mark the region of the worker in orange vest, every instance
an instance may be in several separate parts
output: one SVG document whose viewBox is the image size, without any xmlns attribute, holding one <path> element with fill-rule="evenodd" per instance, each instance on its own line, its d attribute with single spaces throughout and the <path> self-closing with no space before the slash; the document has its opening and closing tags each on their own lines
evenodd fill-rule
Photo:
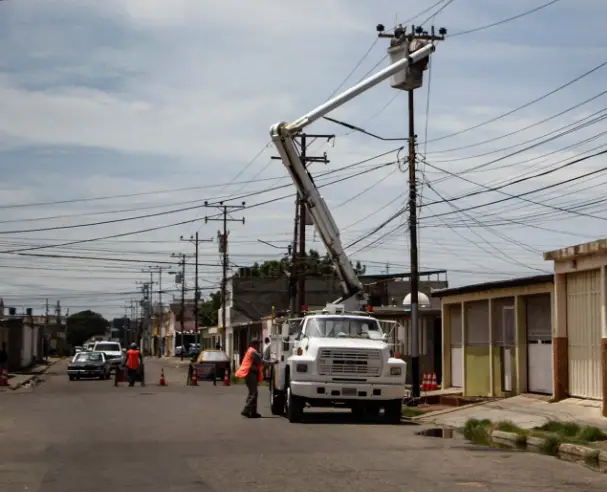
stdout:
<svg viewBox="0 0 607 492">
<path fill-rule="evenodd" d="M 143 358 L 141 352 L 139 351 L 136 343 L 132 343 L 130 348 L 127 352 L 126 357 L 126 363 L 128 372 L 129 380 L 129 386 L 134 386 L 137 376 L 138 372 L 143 363 Z M 144 386 L 143 372 L 141 369 L 141 385 Z"/>
<path fill-rule="evenodd" d="M 248 394 L 246 400 L 244 408 L 240 414 L 248 418 L 259 418 L 262 416 L 257 412 L 258 384 L 264 380 L 263 371 L 264 365 L 269 365 L 277 362 L 273 362 L 269 360 L 265 360 L 259 352 L 259 339 L 253 338 L 240 366 L 235 375 L 238 378 L 244 379 L 248 390 Z"/>
</svg>

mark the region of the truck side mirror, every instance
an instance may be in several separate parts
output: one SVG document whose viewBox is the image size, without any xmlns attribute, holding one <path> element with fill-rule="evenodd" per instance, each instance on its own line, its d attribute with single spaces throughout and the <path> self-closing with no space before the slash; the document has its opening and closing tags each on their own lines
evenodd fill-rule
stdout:
<svg viewBox="0 0 607 492">
<path fill-rule="evenodd" d="M 387 333 L 383 333 L 382 338 L 382 339 L 384 342 L 388 342 L 388 335 Z"/>
</svg>

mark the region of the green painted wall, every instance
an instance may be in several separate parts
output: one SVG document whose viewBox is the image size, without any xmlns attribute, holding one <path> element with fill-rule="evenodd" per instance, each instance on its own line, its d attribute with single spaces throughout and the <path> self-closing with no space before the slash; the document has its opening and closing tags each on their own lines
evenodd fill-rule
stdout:
<svg viewBox="0 0 607 492">
<path fill-rule="evenodd" d="M 490 392 L 490 365 L 489 346 L 484 347 L 480 346 L 467 346 L 465 349 L 465 367 L 464 396 L 488 396 Z"/>
</svg>

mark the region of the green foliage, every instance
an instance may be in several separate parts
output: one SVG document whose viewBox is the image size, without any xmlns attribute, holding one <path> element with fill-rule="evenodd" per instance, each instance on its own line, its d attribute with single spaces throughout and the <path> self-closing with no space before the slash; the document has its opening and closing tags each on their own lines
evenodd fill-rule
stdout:
<svg viewBox="0 0 607 492">
<path fill-rule="evenodd" d="M 505 432 L 518 433 L 522 433 L 521 429 L 511 422 L 507 421 L 501 421 L 503 422 L 498 422 L 495 427 L 498 430 Z"/>
<path fill-rule="evenodd" d="M 580 431 L 577 436 L 580 440 L 588 442 L 592 442 L 603 441 L 607 440 L 607 435 L 598 428 L 596 427 L 583 427 Z"/>
<path fill-rule="evenodd" d="M 100 314 L 87 310 L 70 315 L 66 320 L 67 326 L 67 343 L 72 346 L 81 346 L 90 338 L 97 335 L 104 335 L 108 328 L 108 321 Z"/>
<path fill-rule="evenodd" d="M 475 444 L 488 445 L 490 444 L 490 431 L 491 421 L 487 419 L 480 420 L 476 419 L 469 419 L 466 423 L 463 431 L 464 437 Z"/>
<path fill-rule="evenodd" d="M 201 326 L 216 326 L 218 323 L 218 311 L 221 306 L 221 290 L 210 294 L 210 299 L 203 301 L 199 303 L 199 318 Z"/>
<path fill-rule="evenodd" d="M 545 441 L 540 447 L 540 450 L 542 453 L 554 456 L 558 455 L 559 446 L 563 442 L 559 437 L 553 436 L 544 437 Z"/>
<path fill-rule="evenodd" d="M 307 276 L 331 276 L 336 275 L 333 264 L 328 255 L 321 256 L 316 250 L 311 249 L 302 260 L 296 261 L 296 267 Z M 292 258 L 288 255 L 285 256 L 279 260 L 271 260 L 260 263 L 256 262 L 244 272 L 239 274 L 242 276 L 261 277 L 282 277 L 291 272 L 292 264 Z M 358 276 L 366 274 L 366 266 L 362 265 L 359 260 L 353 265 Z"/>
</svg>

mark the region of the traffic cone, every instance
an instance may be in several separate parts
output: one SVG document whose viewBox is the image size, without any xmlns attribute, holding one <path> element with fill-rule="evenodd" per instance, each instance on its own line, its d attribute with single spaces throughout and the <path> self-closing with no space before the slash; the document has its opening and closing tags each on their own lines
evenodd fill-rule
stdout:
<svg viewBox="0 0 607 492">
<path fill-rule="evenodd" d="M 224 372 L 224 376 L 223 385 L 226 386 L 230 386 L 230 380 L 228 375 L 228 371 L 226 369 Z"/>
<path fill-rule="evenodd" d="M 433 373 L 430 373 L 430 391 L 434 391 L 438 390 L 437 377 L 435 372 L 431 372 Z"/>
<path fill-rule="evenodd" d="M 195 386 L 197 386 L 198 385 L 197 380 L 197 372 L 194 370 L 192 373 L 190 383 L 190 385 Z"/>
<path fill-rule="evenodd" d="M 6 368 L 3 368 L 1 373 L 0 376 L 0 386 L 8 386 L 8 373 Z"/>
<path fill-rule="evenodd" d="M 429 377 L 428 373 L 423 373 L 422 391 L 426 392 L 429 391 Z"/>
<path fill-rule="evenodd" d="M 164 374 L 164 370 L 165 369 L 161 368 L 161 372 L 159 384 L 161 386 L 165 386 L 167 385 Z"/>
</svg>

